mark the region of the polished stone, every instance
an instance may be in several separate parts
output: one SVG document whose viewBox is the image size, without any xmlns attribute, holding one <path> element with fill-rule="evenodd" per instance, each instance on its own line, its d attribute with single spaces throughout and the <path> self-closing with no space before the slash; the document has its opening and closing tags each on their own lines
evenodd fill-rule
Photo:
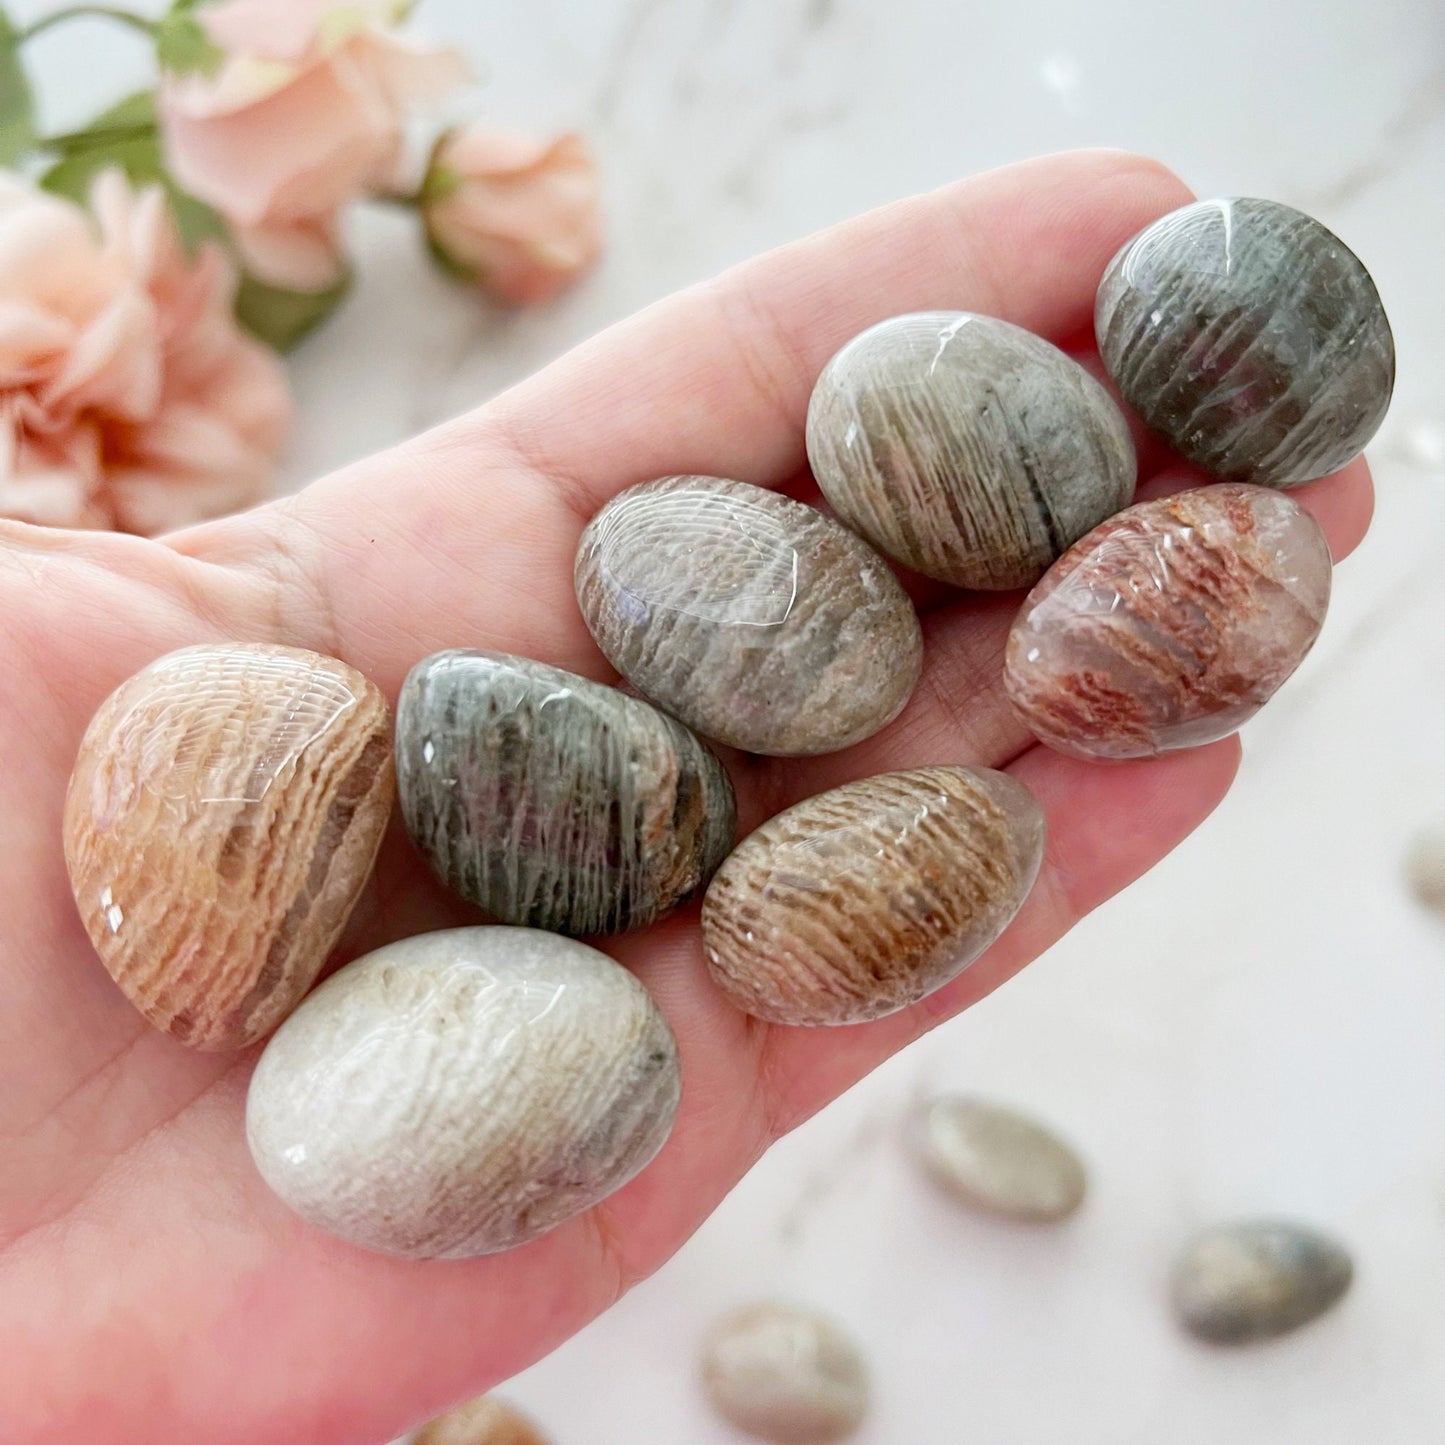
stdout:
<svg viewBox="0 0 1445 1445">
<path fill-rule="evenodd" d="M 615 498 L 587 527 L 577 554 L 576 587 L 582 614 L 605 656 L 638 690 L 704 736 L 754 753 L 801 756 L 839 750 L 881 729 L 903 709 L 921 670 L 922 633 L 911 603 L 888 565 L 858 537 L 817 511 L 769 490 L 719 478 L 679 475 L 635 486 Z"/>
<path fill-rule="evenodd" d="M 1072 1148 L 1044 1125 L 1012 1109 L 976 1098 L 945 1096 L 925 1101 L 916 1111 L 908 1129 L 913 1151 L 930 1176 L 951 1195 L 971 1207 L 1012 1220 L 1030 1223 L 1054 1223 L 1072 1216 L 1082 1204 L 1087 1190 L 1084 1166 Z"/>
<path fill-rule="evenodd" d="M 959 974 L 994 941 L 1016 914 L 1035 881 L 1046 835 L 1042 810 L 1027 788 L 1005 774 L 983 769 L 932 767 L 862 779 L 799 803 L 764 824 L 740 844 L 715 875 L 705 897 L 702 918 L 704 951 L 713 979 L 734 1004 L 755 1017 L 781 1024 L 838 1025 L 878 1018 L 915 1002 Z"/>
<path fill-rule="evenodd" d="M 1199 1339 L 1222 1346 L 1244 1344 L 1288 1333 L 1320 1317 L 1343 1297 L 1352 1282 L 1353 1268 L 1349 1255 L 1339 1243 L 1313 1229 L 1284 1221 L 1262 1220 L 1224 1224 L 1200 1233 L 1185 1246 L 1175 1267 L 1171 1284 L 1172 1304 L 1183 1327 Z"/>
<path fill-rule="evenodd" d="M 1076 362 L 1048 342 L 1002 320 L 968 313 L 940 311 L 896 316 L 858 335 L 829 362 L 814 388 L 807 417 L 807 448 L 815 479 L 840 518 L 891 557 L 930 577 L 967 588 L 1006 589 L 1031 585 L 1078 536 L 1130 503 L 1135 485 L 1135 459 L 1127 424 L 1105 389 Z"/>
<path fill-rule="evenodd" d="M 298 1214 L 334 1235 L 374 1250 L 408 1256 L 453 1258 L 507 1250 L 539 1236 L 620 1188 L 649 1162 L 668 1136 L 681 1092 L 676 1045 L 664 1018 L 633 975 L 588 945 L 536 930 L 489 926 L 425 934 L 388 945 L 345 966 L 315 990 L 273 1036 L 255 1069 L 247 1100 L 247 1135 L 253 1157 L 268 1185 Z"/>
<path fill-rule="evenodd" d="M 484 1395 L 461 1405 L 434 1419 L 407 1438 L 405 1445 L 550 1445 L 532 1422 L 510 1406 L 490 1395 Z"/>
<path fill-rule="evenodd" d="M 644 701 L 545 664 L 500 653 L 449 651 L 427 657 L 410 671 L 397 704 L 397 777 L 402 814 L 414 841 L 437 874 L 462 896 L 504 922 L 573 934 L 612 932 L 647 925 L 703 887 L 734 842 L 735 818 L 733 790 L 722 764 L 689 730 Z"/>
<path fill-rule="evenodd" d="M 1412 841 L 1406 859 L 1406 876 L 1412 892 L 1420 903 L 1436 912 L 1445 913 L 1445 832 L 1431 831 L 1422 833 Z"/>
<path fill-rule="evenodd" d="M 1286 488 L 1337 470 L 1359 454 L 1378 428 L 1389 406 L 1396 371 L 1392 333 L 1375 285 L 1359 259 L 1329 230 L 1305 214 L 1275 202 L 1248 198 L 1200 201 L 1164 216 L 1127 243 L 1109 266 L 1098 291 L 1096 334 L 1105 366 L 1131 408 L 1186 459 L 1220 478 Z"/>
<path fill-rule="evenodd" d="M 721 1320 L 708 1334 L 702 1353 L 701 1376 L 708 1397 L 722 1418 L 749 1436 L 778 1445 L 825 1445 L 851 1436 L 861 1426 L 869 1407 L 869 1381 L 863 1358 L 854 1343 L 831 1321 L 815 1312 L 769 1302 L 741 1309 Z"/>
<path fill-rule="evenodd" d="M 1084 757 L 1135 758 L 1207 743 L 1230 734 L 1256 713 L 1298 666 L 1319 635 L 1330 595 L 1331 567 L 1328 545 L 1315 521 L 1287 495 L 1261 488 L 1225 483 L 1133 506 L 1080 540 L 1030 593 L 1009 634 L 1005 663 L 1005 688 L 1021 719 L 1041 740 L 1066 753 Z"/>
<path fill-rule="evenodd" d="M 345 663 L 315 653 L 270 645 L 206 644 L 165 655 L 124 683 L 99 707 L 81 743 L 64 806 L 64 845 L 71 883 L 83 922 L 103 963 L 134 1005 L 156 1026 L 197 1048 L 240 1048 L 268 1034 L 310 988 L 344 926 L 372 869 L 394 798 L 390 713 L 378 688 Z"/>
</svg>

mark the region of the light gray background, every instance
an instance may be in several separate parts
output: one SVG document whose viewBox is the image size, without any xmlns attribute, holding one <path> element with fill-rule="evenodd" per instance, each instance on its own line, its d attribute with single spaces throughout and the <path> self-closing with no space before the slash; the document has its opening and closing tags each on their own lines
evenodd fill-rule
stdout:
<svg viewBox="0 0 1445 1445">
<path fill-rule="evenodd" d="M 374 210 L 353 224 L 362 281 L 347 309 L 292 360 L 301 418 L 286 470 L 293 485 L 483 399 L 610 321 L 749 254 L 899 195 L 1035 152 L 1094 142 L 1142 148 L 1168 160 L 1201 194 L 1260 194 L 1302 205 L 1333 226 L 1373 269 L 1396 327 L 1401 377 L 1393 414 L 1372 452 L 1381 492 L 1375 534 L 1339 577 L 1322 644 L 1248 735 L 1238 789 L 1192 842 L 1000 993 L 921 1043 L 776 1149 L 674 1262 L 603 1320 L 507 1388 L 565 1445 L 721 1445 L 736 1438 L 706 1415 L 692 1384 L 694 1340 L 715 1312 L 759 1294 L 793 1296 L 831 1310 L 863 1340 L 876 1372 L 877 1405 L 860 1445 L 1425 1445 L 1445 1437 L 1445 928 L 1410 903 L 1398 865 L 1412 830 L 1445 823 L 1445 661 L 1440 552 L 1445 536 L 1445 17 L 1430 0 L 1214 0 L 1209 4 L 944 0 L 424 0 L 417 28 L 466 48 L 488 80 L 462 110 L 499 124 L 587 130 L 603 159 L 611 251 L 588 285 L 549 310 L 505 316 L 471 304 L 428 270 L 406 218 Z M 1244 1354 L 1209 1353 L 1178 1338 L 1162 1309 L 1164 1274 L 1180 1234 L 1224 1214 L 1294 1214 L 1336 1229 L 1357 1252 L 1359 1285 L 1339 1313 L 1297 1338 Z M 1082 1218 L 1052 1234 L 993 1225 L 958 1213 L 917 1180 L 899 1151 L 899 1116 L 916 1093 L 945 1086 L 980 1090 L 1033 1108 L 1073 1136 L 1091 1161 L 1095 1188 Z M 86 24 L 36 44 L 51 123 L 73 123 L 144 71 L 139 46 L 112 30 Z"/>
</svg>

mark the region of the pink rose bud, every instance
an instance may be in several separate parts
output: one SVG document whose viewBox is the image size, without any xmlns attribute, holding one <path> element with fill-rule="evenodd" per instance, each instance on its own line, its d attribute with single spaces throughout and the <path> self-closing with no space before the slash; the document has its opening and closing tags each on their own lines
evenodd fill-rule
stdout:
<svg viewBox="0 0 1445 1445">
<path fill-rule="evenodd" d="M 571 132 L 546 142 L 509 132 L 470 127 L 447 133 L 435 149 L 422 194 L 423 218 L 431 241 L 445 262 L 477 281 L 494 300 L 509 304 L 544 302 L 567 287 L 596 260 L 600 250 L 597 167 L 585 138 Z"/>
</svg>

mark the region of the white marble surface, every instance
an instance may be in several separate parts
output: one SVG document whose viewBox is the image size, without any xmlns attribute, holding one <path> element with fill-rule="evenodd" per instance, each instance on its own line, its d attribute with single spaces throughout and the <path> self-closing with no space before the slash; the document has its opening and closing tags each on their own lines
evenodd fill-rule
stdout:
<svg viewBox="0 0 1445 1445">
<path fill-rule="evenodd" d="M 506 317 L 466 303 L 429 272 L 402 217 L 366 213 L 354 226 L 362 281 L 348 308 L 293 359 L 302 418 L 287 470 L 295 483 L 484 398 L 611 320 L 746 255 L 898 195 L 1035 152 L 1094 142 L 1141 148 L 1165 158 L 1201 193 L 1257 193 L 1304 205 L 1338 230 L 1372 267 L 1396 327 L 1401 375 L 1393 414 L 1373 451 L 1381 494 L 1375 534 L 1340 576 L 1323 642 L 1287 691 L 1249 731 L 1240 785 L 1214 819 L 1173 858 L 998 994 L 908 1052 L 773 1151 L 675 1261 L 581 1337 L 507 1387 L 565 1445 L 724 1445 L 737 1437 L 708 1417 L 692 1384 L 693 1343 L 712 1314 L 756 1295 L 789 1295 L 834 1312 L 864 1341 L 877 1373 L 877 1407 L 860 1445 L 1374 1445 L 1423 1445 L 1445 1438 L 1445 926 L 1411 905 L 1399 861 L 1413 829 L 1445 822 L 1445 628 L 1438 617 L 1445 510 L 1445 13 L 1431 0 L 1220 0 L 1189 8 L 1134 0 L 1015 0 L 1010 5 L 870 0 L 424 0 L 421 28 L 464 45 L 490 75 L 470 109 L 498 123 L 587 129 L 604 157 L 612 250 L 590 284 L 549 311 Z M 1220 1355 L 1182 1341 L 1163 1312 L 1162 1280 L 1177 1239 L 1196 1224 L 1239 1213 L 1286 1212 L 1333 1227 L 1356 1251 L 1359 1285 L 1341 1310 L 1305 1334 L 1253 1352 Z M 1032 1107 L 1076 1139 L 1091 1163 L 1095 1188 L 1083 1216 L 1059 1232 L 1033 1232 L 964 1216 L 915 1177 L 899 1147 L 900 1113 L 920 1090 L 972 1088 Z M 89 25 L 38 46 L 55 122 L 80 119 L 103 77 L 118 88 L 140 62 L 129 40 Z"/>
</svg>

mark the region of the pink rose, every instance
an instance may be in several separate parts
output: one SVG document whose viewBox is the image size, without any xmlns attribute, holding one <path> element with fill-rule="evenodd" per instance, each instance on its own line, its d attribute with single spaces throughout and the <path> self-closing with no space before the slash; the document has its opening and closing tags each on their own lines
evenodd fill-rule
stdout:
<svg viewBox="0 0 1445 1445">
<path fill-rule="evenodd" d="M 538 302 L 554 296 L 594 262 L 600 250 L 597 166 L 587 143 L 581 136 L 568 133 L 546 143 L 504 131 L 469 128 L 448 133 L 436 147 L 424 191 L 424 220 L 431 240 L 447 260 L 476 279 L 491 296 L 506 303 Z"/>
<path fill-rule="evenodd" d="M 168 165 L 182 187 L 217 210 L 231 224 L 247 268 L 264 281 L 293 290 L 318 291 L 337 281 L 343 269 L 336 224 L 343 205 L 365 190 L 394 188 L 402 183 L 403 123 L 410 103 L 445 92 L 465 77 L 465 64 L 455 52 L 413 47 L 384 27 L 405 7 L 377 0 L 339 5 L 335 0 L 226 0 L 195 11 L 210 39 L 226 56 L 214 75 L 171 76 L 163 81 L 158 105 Z"/>
<path fill-rule="evenodd" d="M 291 411 L 283 373 L 273 355 L 239 331 L 231 314 L 235 275 L 220 249 L 209 247 L 194 261 L 186 259 L 159 187 L 134 194 L 119 172 L 107 172 L 94 185 L 92 218 L 73 204 L 39 192 L 13 176 L 0 175 L 0 513 L 36 523 L 155 533 L 249 504 L 267 492 Z"/>
</svg>

